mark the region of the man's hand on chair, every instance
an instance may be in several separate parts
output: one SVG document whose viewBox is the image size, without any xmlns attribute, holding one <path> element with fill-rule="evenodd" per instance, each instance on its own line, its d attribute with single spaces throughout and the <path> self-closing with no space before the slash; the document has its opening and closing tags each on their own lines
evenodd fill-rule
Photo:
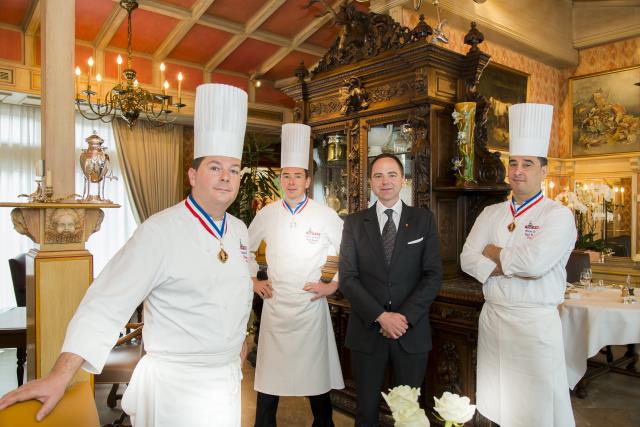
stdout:
<svg viewBox="0 0 640 427">
<path fill-rule="evenodd" d="M 70 353 L 62 353 L 57 360 L 52 370 L 45 378 L 31 381 L 15 390 L 4 395 L 0 400 L 0 411 L 16 403 L 34 399 L 39 401 L 43 404 L 36 416 L 36 420 L 40 421 L 48 415 L 55 407 L 62 398 L 67 387 L 73 377 L 84 361 L 80 356 Z"/>
</svg>

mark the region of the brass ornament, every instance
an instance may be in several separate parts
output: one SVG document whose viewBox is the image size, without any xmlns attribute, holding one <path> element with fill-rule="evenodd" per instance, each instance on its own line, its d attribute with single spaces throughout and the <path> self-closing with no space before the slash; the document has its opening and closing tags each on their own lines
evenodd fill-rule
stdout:
<svg viewBox="0 0 640 427">
<path fill-rule="evenodd" d="M 507 226 L 509 232 L 513 232 L 516 226 L 515 222 L 513 222 L 509 224 L 508 227 Z"/>
</svg>

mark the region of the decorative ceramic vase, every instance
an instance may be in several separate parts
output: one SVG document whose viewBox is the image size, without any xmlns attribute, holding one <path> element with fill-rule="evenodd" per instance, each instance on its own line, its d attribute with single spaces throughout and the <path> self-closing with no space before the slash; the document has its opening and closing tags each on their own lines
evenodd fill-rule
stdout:
<svg viewBox="0 0 640 427">
<path fill-rule="evenodd" d="M 461 102 L 454 105 L 455 110 L 452 115 L 454 122 L 458 129 L 456 140 L 458 150 L 458 154 L 453 160 L 453 169 L 456 173 L 457 185 L 464 186 L 477 183 L 474 177 L 474 136 L 475 122 L 476 102 Z"/>
</svg>

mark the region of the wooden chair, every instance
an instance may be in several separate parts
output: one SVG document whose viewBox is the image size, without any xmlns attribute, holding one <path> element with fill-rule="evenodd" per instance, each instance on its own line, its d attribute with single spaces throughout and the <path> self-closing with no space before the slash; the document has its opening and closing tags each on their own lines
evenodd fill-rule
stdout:
<svg viewBox="0 0 640 427">
<path fill-rule="evenodd" d="M 9 264 L 17 307 L 26 307 L 26 254 L 23 253 L 9 260 Z M 26 341 L 25 345 L 17 347 L 17 351 L 16 355 L 17 359 L 17 370 L 16 368 L 18 386 L 23 385 L 24 371 L 24 364 L 26 360 Z"/>
<path fill-rule="evenodd" d="M 591 264 L 589 254 L 582 251 L 574 250 L 570 255 L 570 257 L 565 268 L 566 268 L 567 276 L 566 281 L 570 283 L 574 283 L 580 281 L 580 274 L 583 270 L 587 268 L 591 268 Z"/>
<path fill-rule="evenodd" d="M 67 389 L 63 398 L 49 415 L 45 419 L 40 422 L 36 421 L 35 417 L 42 404 L 39 401 L 33 400 L 16 404 L 0 412 L 0 426 L 6 427 L 99 427 L 100 424 L 92 389 L 89 382 L 81 382 L 73 385 Z"/>
<path fill-rule="evenodd" d="M 118 400 L 122 398 L 122 394 L 118 392 L 120 385 L 129 383 L 134 370 L 138 362 L 144 354 L 142 339 L 142 335 L 143 323 L 131 323 L 126 324 L 126 329 L 127 333 L 118 340 L 108 357 L 102 372 L 94 377 L 95 384 L 113 384 L 107 398 L 107 404 L 109 408 L 115 408 Z M 123 411 L 122 415 L 111 425 L 122 425 L 126 415 Z"/>
</svg>

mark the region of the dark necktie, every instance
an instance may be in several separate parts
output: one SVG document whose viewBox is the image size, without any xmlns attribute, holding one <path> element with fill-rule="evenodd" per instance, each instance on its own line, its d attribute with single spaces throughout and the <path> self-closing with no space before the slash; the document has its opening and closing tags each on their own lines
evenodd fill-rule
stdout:
<svg viewBox="0 0 640 427">
<path fill-rule="evenodd" d="M 388 218 L 382 230 L 382 236 L 383 246 L 388 265 L 390 263 L 395 243 L 396 234 L 397 230 L 394 222 L 392 217 L 393 209 L 387 209 L 383 212 L 388 216 Z"/>
</svg>

